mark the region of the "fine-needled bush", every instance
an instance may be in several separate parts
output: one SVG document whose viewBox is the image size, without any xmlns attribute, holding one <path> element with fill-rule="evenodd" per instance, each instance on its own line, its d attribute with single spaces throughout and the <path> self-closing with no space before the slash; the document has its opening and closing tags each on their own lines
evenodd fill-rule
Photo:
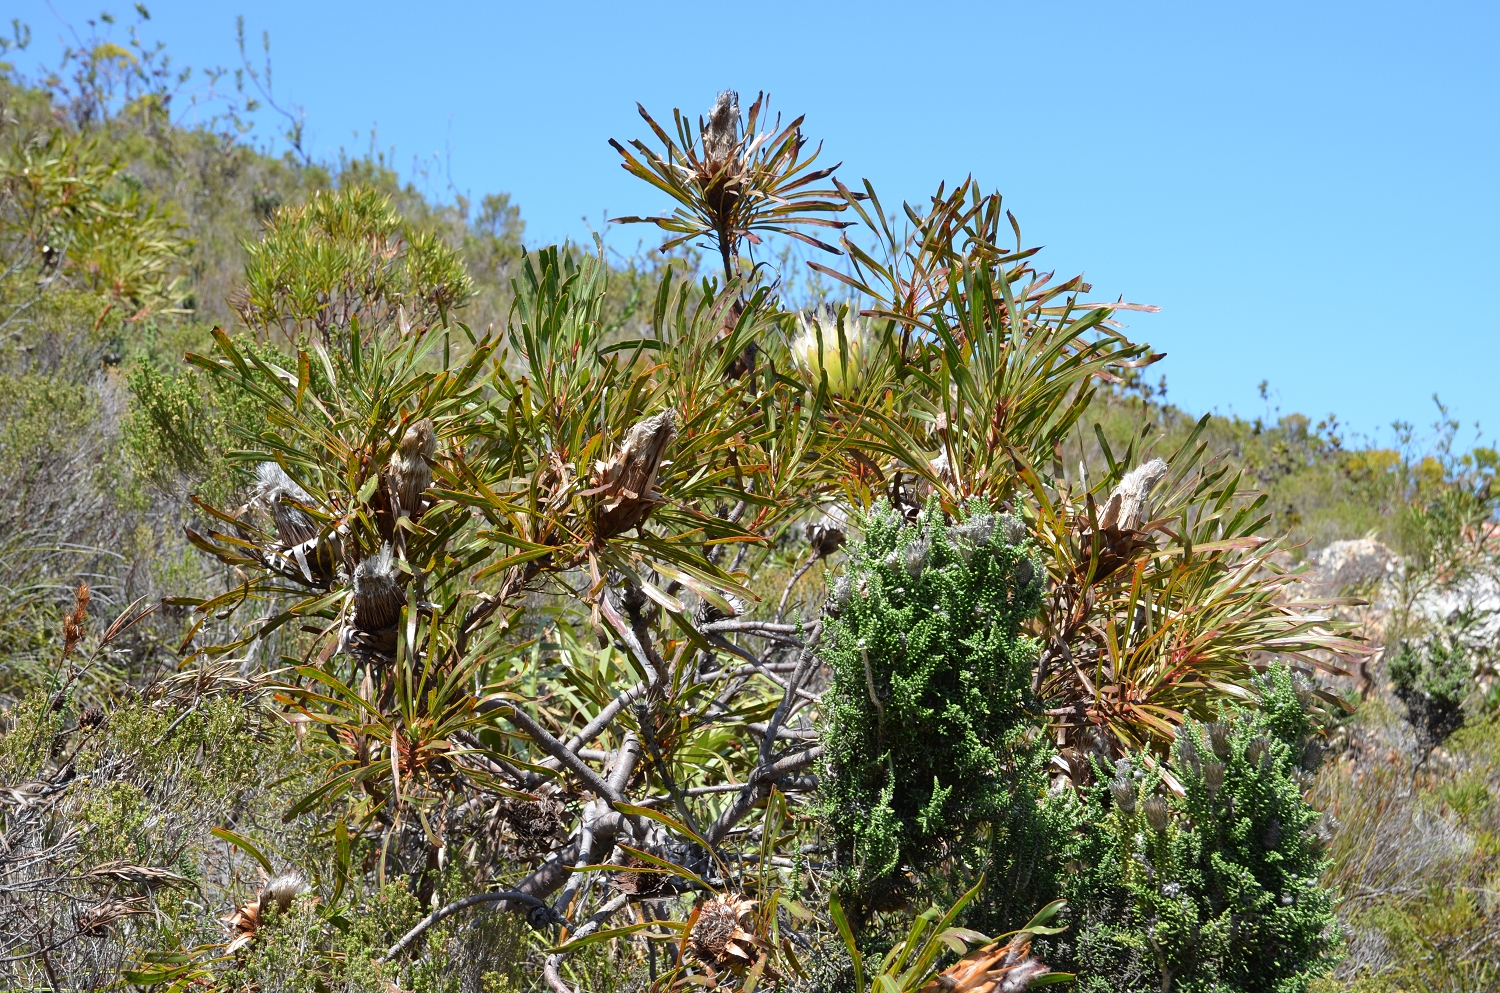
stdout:
<svg viewBox="0 0 1500 993">
<path fill-rule="evenodd" d="M 1468 693 L 1473 667 L 1467 647 L 1459 637 L 1438 635 L 1425 644 L 1416 645 L 1403 641 L 1388 667 L 1395 694 L 1406 707 L 1408 720 L 1416 733 L 1424 763 L 1428 755 L 1464 724 L 1463 702 Z"/>
<path fill-rule="evenodd" d="M 1086 830 L 1066 890 L 1075 914 L 1074 962 L 1082 993 L 1225 991 L 1297 993 L 1330 968 L 1340 942 L 1331 892 L 1318 881 L 1328 862 L 1318 814 L 1304 799 L 1297 771 L 1304 761 L 1312 728 L 1301 699 L 1308 694 L 1280 664 L 1259 683 L 1259 709 L 1240 709 L 1209 725 L 1190 722 L 1180 731 L 1169 770 L 1124 758 L 1089 792 Z"/>
<path fill-rule="evenodd" d="M 1020 628 L 1039 607 L 1042 575 L 1022 521 L 975 502 L 952 528 L 932 505 L 910 526 L 889 504 L 879 504 L 863 522 L 865 539 L 852 549 L 848 570 L 837 581 L 828 605 L 829 627 L 825 657 L 834 681 L 825 698 L 827 759 L 825 809 L 841 868 L 840 886 L 864 912 L 892 907 L 910 895 L 917 875 L 951 860 L 1012 890 L 1026 878 L 1044 841 L 1035 836 L 1045 789 L 1046 743 L 1039 733 L 1030 682 L 1039 647 Z M 1017 911 L 1025 918 L 1034 906 L 1028 902 Z"/>
</svg>

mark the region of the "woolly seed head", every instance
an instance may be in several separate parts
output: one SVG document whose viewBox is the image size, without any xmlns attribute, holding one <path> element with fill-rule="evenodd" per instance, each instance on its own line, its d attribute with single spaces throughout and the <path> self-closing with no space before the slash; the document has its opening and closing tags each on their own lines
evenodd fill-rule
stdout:
<svg viewBox="0 0 1500 993">
<path fill-rule="evenodd" d="M 1206 726 L 1207 737 L 1212 751 L 1219 759 L 1224 759 L 1229 755 L 1230 747 L 1230 730 L 1227 724 L 1220 722 L 1213 722 Z"/>
<path fill-rule="evenodd" d="M 907 545 L 904 551 L 904 562 L 907 573 L 914 579 L 918 577 L 926 566 L 931 546 L 931 540 L 925 537 L 921 537 Z"/>
<path fill-rule="evenodd" d="M 1223 762 L 1216 759 L 1210 759 L 1203 767 L 1203 776 L 1205 787 L 1211 797 L 1216 794 L 1223 784 L 1226 767 Z"/>
<path fill-rule="evenodd" d="M 1169 820 L 1169 810 L 1166 800 L 1159 796 L 1152 796 L 1146 800 L 1143 806 L 1143 812 L 1147 822 L 1153 831 L 1162 832 L 1166 830 Z"/>
<path fill-rule="evenodd" d="M 1110 783 L 1109 788 L 1111 796 L 1116 804 L 1126 816 L 1133 816 L 1136 808 L 1136 791 L 1134 785 L 1130 780 L 1117 778 Z"/>
</svg>

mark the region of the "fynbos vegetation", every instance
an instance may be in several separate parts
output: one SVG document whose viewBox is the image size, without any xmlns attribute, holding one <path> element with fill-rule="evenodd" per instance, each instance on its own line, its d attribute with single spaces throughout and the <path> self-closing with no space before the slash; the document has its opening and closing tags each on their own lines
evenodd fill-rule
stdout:
<svg viewBox="0 0 1500 993">
<path fill-rule="evenodd" d="M 721 93 L 704 117 L 643 118 L 647 138 L 613 145 L 659 204 L 664 254 L 624 260 L 574 245 L 528 246 L 508 197 L 434 205 L 376 161 L 309 162 L 293 115 L 290 154 L 275 160 L 244 143 L 244 102 L 191 129 L 169 116 L 175 84 L 152 51 L 97 42 L 54 78 L 0 80 L 0 453 L 9 500 L 0 518 L 0 975 L 19 989 L 554 991 L 696 988 L 994 993 L 1068 982 L 1085 991 L 1479 990 L 1496 981 L 1496 773 L 1494 453 L 1454 453 L 1450 429 L 1430 453 L 1345 450 L 1333 427 L 1185 418 L 1144 384 L 1155 354 L 1081 278 L 1053 279 L 996 194 L 968 180 L 894 212 L 760 97 Z"/>
</svg>

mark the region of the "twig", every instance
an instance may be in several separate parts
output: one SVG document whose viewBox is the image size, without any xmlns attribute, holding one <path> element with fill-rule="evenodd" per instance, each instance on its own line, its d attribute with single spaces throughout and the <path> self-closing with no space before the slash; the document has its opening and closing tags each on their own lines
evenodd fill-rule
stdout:
<svg viewBox="0 0 1500 993">
<path fill-rule="evenodd" d="M 775 621 L 779 624 L 782 620 L 790 593 L 797 583 L 821 557 L 815 552 L 795 571 L 786 585 L 782 594 L 775 617 Z"/>
<path fill-rule="evenodd" d="M 596 793 L 614 802 L 624 801 L 622 794 L 603 779 L 578 756 L 522 710 L 512 704 L 495 702 L 489 705 L 481 705 L 481 712 L 498 710 L 502 712 L 504 717 L 523 731 L 545 750 L 578 776 Z"/>
<path fill-rule="evenodd" d="M 431 913 L 388 949 L 381 961 L 388 961 L 403 953 L 429 928 L 448 917 L 470 907 L 487 903 L 504 902 L 513 902 L 521 904 L 538 913 L 547 915 L 546 923 L 555 923 L 570 926 L 569 922 L 540 899 L 524 892 L 510 890 L 466 896 Z"/>
<path fill-rule="evenodd" d="M 619 894 L 603 906 L 573 933 L 570 940 L 575 940 L 592 933 L 610 916 L 625 906 L 629 900 L 629 895 Z M 560 951 L 547 956 L 544 971 L 544 978 L 556 993 L 578 993 L 569 987 L 562 981 L 558 968 L 565 953 Z"/>
</svg>

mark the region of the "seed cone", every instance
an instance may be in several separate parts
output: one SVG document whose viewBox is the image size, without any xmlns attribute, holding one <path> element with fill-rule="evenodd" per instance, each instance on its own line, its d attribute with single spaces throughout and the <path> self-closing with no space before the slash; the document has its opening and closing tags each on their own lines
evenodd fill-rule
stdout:
<svg viewBox="0 0 1500 993">
<path fill-rule="evenodd" d="M 592 479 L 594 490 L 602 496 L 594 510 L 594 531 L 599 539 L 608 539 L 642 524 L 662 495 L 656 491 L 657 474 L 666 448 L 677 435 L 675 411 L 668 409 L 639 422 L 631 428 L 619 450 L 608 460 L 596 462 Z"/>
<path fill-rule="evenodd" d="M 431 462 L 436 453 L 437 441 L 434 424 L 430 418 L 423 418 L 410 426 L 403 436 L 399 451 L 392 462 L 393 492 L 398 503 L 397 513 L 416 520 L 422 511 L 422 494 L 432 482 Z"/>
</svg>

